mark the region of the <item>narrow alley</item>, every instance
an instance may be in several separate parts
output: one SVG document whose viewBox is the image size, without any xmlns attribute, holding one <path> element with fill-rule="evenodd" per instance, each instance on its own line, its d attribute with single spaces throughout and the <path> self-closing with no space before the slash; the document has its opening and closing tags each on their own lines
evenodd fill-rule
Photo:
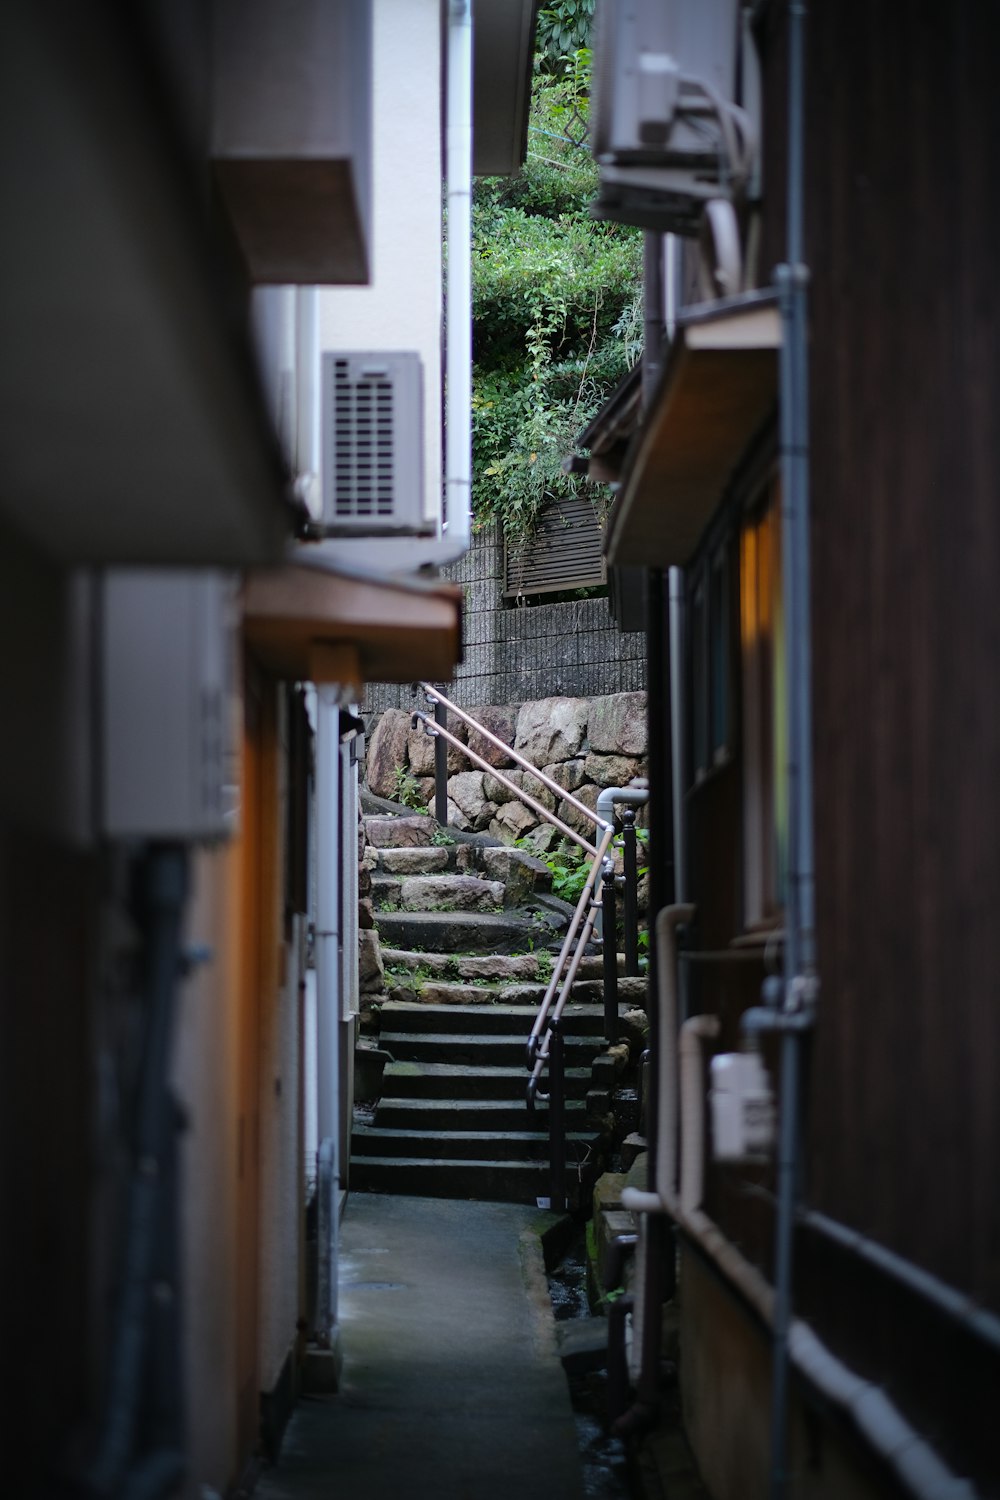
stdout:
<svg viewBox="0 0 1000 1500">
<path fill-rule="evenodd" d="M 401 1495 L 439 1500 L 576 1500 L 585 1493 L 569 1392 L 558 1354 L 539 1235 L 554 1216 L 520 1205 L 356 1193 L 351 1197 L 342 1225 L 340 1310 L 346 1354 L 339 1394 L 303 1398 L 289 1425 L 277 1465 L 262 1476 L 253 1493 L 256 1500 L 393 1500 Z"/>
</svg>

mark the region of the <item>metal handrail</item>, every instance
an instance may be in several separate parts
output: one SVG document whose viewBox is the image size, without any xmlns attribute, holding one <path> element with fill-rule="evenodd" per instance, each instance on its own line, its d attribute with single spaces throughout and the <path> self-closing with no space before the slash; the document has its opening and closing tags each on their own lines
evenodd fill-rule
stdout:
<svg viewBox="0 0 1000 1500">
<path fill-rule="evenodd" d="M 535 778 L 594 825 L 594 842 L 589 841 L 449 731 L 439 716 L 415 710 L 412 723 L 421 722 L 430 737 L 443 739 L 488 773 L 552 827 L 557 829 L 592 857 L 586 880 L 527 1040 L 527 1068 L 531 1071 L 527 1087 L 527 1108 L 533 1110 L 536 1100 L 550 1101 L 550 1096 L 539 1093 L 538 1085 L 549 1058 L 553 1037 L 558 1041 L 562 1014 L 572 991 L 584 952 L 593 932 L 601 902 L 597 886 L 616 828 L 569 792 L 430 684 L 420 683 L 431 707 L 443 706 Z M 550 1113 L 552 1208 L 564 1208 L 565 1143 L 554 1138 L 564 1130 L 561 1108 L 552 1107 L 562 1101 L 561 1050 L 557 1044 L 551 1088 Z"/>
<path fill-rule="evenodd" d="M 508 756 L 540 782 L 577 810 L 597 827 L 611 827 L 582 801 L 576 798 L 504 741 L 483 726 L 464 710 L 452 702 L 438 689 L 427 683 L 420 683 L 421 687 L 431 704 L 440 702 L 449 712 L 456 715 L 485 739 Z M 477 756 L 458 740 L 452 740 L 455 744 L 495 775 L 494 768 Z M 554 821 L 552 815 L 546 811 L 542 814 L 550 821 Z"/>
</svg>

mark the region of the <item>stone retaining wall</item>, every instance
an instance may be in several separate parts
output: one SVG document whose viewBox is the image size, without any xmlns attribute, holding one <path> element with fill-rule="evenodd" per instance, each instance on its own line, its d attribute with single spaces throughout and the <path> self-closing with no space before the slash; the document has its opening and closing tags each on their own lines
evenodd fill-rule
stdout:
<svg viewBox="0 0 1000 1500">
<path fill-rule="evenodd" d="M 626 785 L 636 776 L 646 776 L 646 693 L 630 692 L 586 698 L 552 697 L 515 704 L 469 708 L 469 712 L 506 746 L 511 747 L 588 807 L 595 808 L 601 789 Z M 506 843 L 531 834 L 542 849 L 551 847 L 561 836 L 521 802 L 494 775 L 475 766 L 454 747 L 448 749 L 448 824 L 467 831 L 486 831 Z M 373 794 L 399 800 L 404 789 L 417 793 L 430 806 L 434 798 L 434 742 L 421 726 L 412 729 L 410 712 L 390 708 L 370 723 L 366 760 L 366 781 Z M 459 722 L 448 727 L 497 770 L 573 828 L 588 834 L 592 827 L 579 811 L 513 762 L 514 758 Z"/>
</svg>

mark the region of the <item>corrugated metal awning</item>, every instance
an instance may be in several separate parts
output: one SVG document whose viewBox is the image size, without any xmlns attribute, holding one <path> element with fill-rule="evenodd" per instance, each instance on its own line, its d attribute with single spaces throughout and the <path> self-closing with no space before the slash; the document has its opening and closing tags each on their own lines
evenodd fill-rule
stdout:
<svg viewBox="0 0 1000 1500">
<path fill-rule="evenodd" d="M 297 681 L 363 683 L 449 680 L 462 655 L 461 624 L 462 590 L 458 586 L 339 568 L 313 549 L 301 549 L 304 556 L 296 555 L 280 568 L 249 573 L 243 590 L 243 624 L 245 638 L 264 668 L 279 677 Z"/>
<path fill-rule="evenodd" d="M 692 311 L 680 320 L 664 371 L 645 418 L 630 447 L 622 473 L 621 486 L 608 518 L 606 554 L 611 564 L 663 567 L 687 563 L 751 441 L 773 413 L 777 399 L 780 317 L 773 293 L 755 293 Z"/>
</svg>

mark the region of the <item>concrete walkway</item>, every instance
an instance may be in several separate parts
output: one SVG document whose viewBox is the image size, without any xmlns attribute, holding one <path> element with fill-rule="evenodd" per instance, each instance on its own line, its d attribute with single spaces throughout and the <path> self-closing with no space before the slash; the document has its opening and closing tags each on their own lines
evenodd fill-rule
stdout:
<svg viewBox="0 0 1000 1500">
<path fill-rule="evenodd" d="M 303 1398 L 289 1426 L 278 1464 L 259 1479 L 253 1500 L 548 1500 L 582 1500 L 584 1487 L 567 1385 L 559 1359 L 537 1233 L 552 1217 L 518 1205 L 356 1194 L 349 1199 L 341 1239 L 340 1315 L 345 1367 L 337 1396 Z"/>
</svg>

